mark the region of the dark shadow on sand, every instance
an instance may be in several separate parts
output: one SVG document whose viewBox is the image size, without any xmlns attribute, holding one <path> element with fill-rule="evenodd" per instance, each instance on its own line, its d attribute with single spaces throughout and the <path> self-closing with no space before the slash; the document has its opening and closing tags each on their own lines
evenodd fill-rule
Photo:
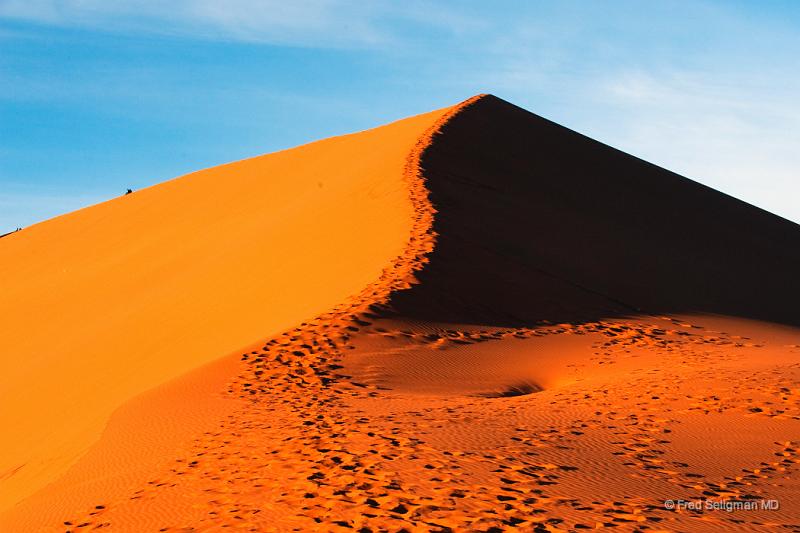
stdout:
<svg viewBox="0 0 800 533">
<path fill-rule="evenodd" d="M 439 322 L 512 326 L 532 325 L 544 321 L 580 321 L 642 313 L 716 313 L 800 326 L 800 226 L 734 198 L 585 137 L 495 97 L 486 96 L 448 122 L 421 159 L 436 214 L 434 228 L 439 235 L 429 263 L 418 275 L 421 284 L 395 294 L 390 306 L 401 317 Z"/>
</svg>

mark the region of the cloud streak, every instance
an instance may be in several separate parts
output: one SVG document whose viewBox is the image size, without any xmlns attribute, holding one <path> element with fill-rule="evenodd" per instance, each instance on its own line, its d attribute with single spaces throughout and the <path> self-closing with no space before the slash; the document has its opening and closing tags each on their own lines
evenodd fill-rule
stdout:
<svg viewBox="0 0 800 533">
<path fill-rule="evenodd" d="M 403 23 L 427 26 L 447 31 L 460 31 L 474 23 L 456 11 L 427 2 L 408 2 L 401 9 L 397 4 L 383 0 L 367 2 L 352 2 L 341 0 L 295 0 L 290 2 L 279 0 L 176 0 L 169 2 L 154 0 L 122 0 L 111 2 L 103 0 L 1 0 L 0 5 L 0 18 L 64 27 L 77 27 L 116 32 L 151 33 L 207 39 L 286 45 L 331 47 L 338 48 L 386 46 L 396 43 L 393 28 Z"/>
</svg>

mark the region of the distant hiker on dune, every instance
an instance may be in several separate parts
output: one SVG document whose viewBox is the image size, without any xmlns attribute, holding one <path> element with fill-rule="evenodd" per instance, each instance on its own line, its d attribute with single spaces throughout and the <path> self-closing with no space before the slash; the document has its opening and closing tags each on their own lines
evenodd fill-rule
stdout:
<svg viewBox="0 0 800 533">
<path fill-rule="evenodd" d="M 133 192 L 132 189 L 128 188 L 126 191 L 125 195 L 128 195 L 132 193 Z"/>
</svg>

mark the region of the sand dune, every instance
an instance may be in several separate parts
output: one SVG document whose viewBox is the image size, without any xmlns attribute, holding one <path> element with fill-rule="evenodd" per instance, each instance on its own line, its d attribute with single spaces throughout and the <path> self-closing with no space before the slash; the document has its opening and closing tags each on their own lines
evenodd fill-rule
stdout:
<svg viewBox="0 0 800 533">
<path fill-rule="evenodd" d="M 258 531 L 574 531 L 597 528 L 621 531 L 800 531 L 800 377 L 796 271 L 800 270 L 800 226 L 581 136 L 493 97 L 479 95 L 456 106 L 361 133 L 204 171 L 8 235 L 0 244 L 4 323 L 0 336 L 3 353 L 3 426 L 19 437 L 2 444 L 2 531 L 215 531 L 228 528 Z M 666 501 L 780 501 L 779 508 L 709 511 L 664 506 Z"/>
</svg>

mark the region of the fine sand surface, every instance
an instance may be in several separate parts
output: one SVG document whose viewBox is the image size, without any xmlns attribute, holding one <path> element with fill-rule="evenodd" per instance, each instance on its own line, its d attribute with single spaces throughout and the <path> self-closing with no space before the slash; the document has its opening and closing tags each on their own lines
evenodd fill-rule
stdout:
<svg viewBox="0 0 800 533">
<path fill-rule="evenodd" d="M 800 531 L 800 283 L 800 226 L 578 135 L 494 97 L 479 95 L 456 106 L 363 132 L 200 172 L 13 233 L 0 241 L 2 381 L 0 422 L 10 436 L 0 444 L 0 531 L 466 531 Z M 749 502 L 751 508 L 732 511 L 670 508 L 664 501 Z"/>
<path fill-rule="evenodd" d="M 55 479 L 96 440 L 112 412 L 132 397 L 200 366 L 295 325 L 334 306 L 373 281 L 406 246 L 413 212 L 403 172 L 410 149 L 443 112 L 432 112 L 368 132 L 329 139 L 290 150 L 201 171 L 27 228 L 3 238 L 0 245 L 0 427 L 13 437 L 0 441 L 0 509 L 5 509 Z"/>
</svg>

